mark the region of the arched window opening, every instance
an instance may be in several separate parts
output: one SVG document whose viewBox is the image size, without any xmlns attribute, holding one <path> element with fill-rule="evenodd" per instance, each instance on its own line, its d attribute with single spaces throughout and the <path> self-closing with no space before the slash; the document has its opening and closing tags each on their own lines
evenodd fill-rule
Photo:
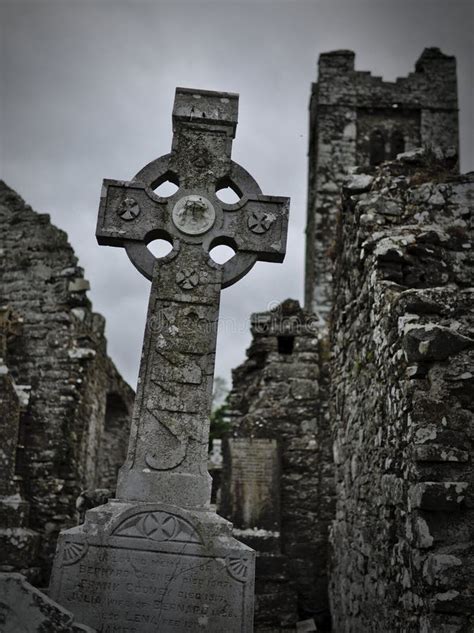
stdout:
<svg viewBox="0 0 474 633">
<path fill-rule="evenodd" d="M 113 392 L 107 393 L 104 425 L 101 439 L 100 454 L 98 472 L 98 487 L 115 490 L 117 479 L 118 471 L 126 459 L 130 424 L 130 411 L 121 396 Z"/>
<path fill-rule="evenodd" d="M 129 414 L 128 410 L 122 398 L 116 392 L 107 394 L 104 430 L 107 431 L 111 431 L 120 430 L 127 422 Z"/>
<path fill-rule="evenodd" d="M 403 134 L 400 130 L 394 130 L 391 135 L 390 150 L 390 157 L 392 160 L 396 159 L 397 155 L 403 153 L 405 150 L 405 142 Z"/>
<path fill-rule="evenodd" d="M 370 136 L 369 150 L 370 160 L 370 166 L 376 166 L 380 164 L 385 161 L 385 138 L 383 133 L 379 130 L 374 130 Z"/>
</svg>

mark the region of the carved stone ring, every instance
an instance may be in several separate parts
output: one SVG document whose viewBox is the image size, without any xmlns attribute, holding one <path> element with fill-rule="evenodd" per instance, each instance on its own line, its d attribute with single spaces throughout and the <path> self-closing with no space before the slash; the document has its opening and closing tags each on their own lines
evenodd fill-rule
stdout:
<svg viewBox="0 0 474 633">
<path fill-rule="evenodd" d="M 173 208 L 172 215 L 173 221 L 176 227 L 185 234 L 194 235 L 199 235 L 208 231 L 214 224 L 216 217 L 216 213 L 211 202 L 204 197 L 199 195 L 188 195 L 180 199 Z"/>
</svg>

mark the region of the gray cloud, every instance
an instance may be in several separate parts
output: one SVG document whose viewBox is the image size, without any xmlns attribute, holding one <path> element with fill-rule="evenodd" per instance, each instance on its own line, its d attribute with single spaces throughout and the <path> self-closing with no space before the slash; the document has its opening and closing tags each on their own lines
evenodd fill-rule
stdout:
<svg viewBox="0 0 474 633">
<path fill-rule="evenodd" d="M 472 10 L 470 1 L 332 1 L 177 2 L 31 1 L 0 2 L 3 53 L 1 71 L 1 176 L 37 210 L 50 213 L 55 224 L 66 230 L 92 286 L 91 295 L 95 308 L 106 316 L 110 353 L 129 382 L 135 385 L 148 297 L 149 285 L 132 267 L 123 251 L 96 246 L 94 235 L 101 178 L 128 179 L 150 160 L 169 151 L 171 140 L 171 111 L 176 85 L 240 93 L 240 115 L 233 157 L 254 175 L 265 193 L 292 196 L 288 255 L 283 265 L 258 264 L 243 281 L 223 292 L 216 373 L 226 376 L 243 358 L 248 339 L 248 315 L 288 296 L 302 299 L 306 194 L 307 108 L 311 81 L 315 81 L 318 53 L 339 48 L 356 50 L 356 67 L 391 79 L 408 74 L 425 46 L 435 46 L 458 57 L 461 115 L 463 170 L 473 169 L 472 127 L 473 96 L 469 89 L 472 73 Z"/>
</svg>

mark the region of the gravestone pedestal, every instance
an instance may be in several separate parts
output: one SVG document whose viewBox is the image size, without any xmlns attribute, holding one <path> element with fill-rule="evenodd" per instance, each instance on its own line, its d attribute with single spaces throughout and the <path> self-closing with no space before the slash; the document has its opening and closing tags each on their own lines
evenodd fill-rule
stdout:
<svg viewBox="0 0 474 633">
<path fill-rule="evenodd" d="M 85 524 L 62 533 L 60 537 L 50 589 L 51 597 L 73 612 L 79 620 L 103 633 L 142 633 L 199 631 L 214 633 L 247 633 L 252 631 L 254 579 L 254 551 L 231 537 L 231 524 L 212 512 L 185 509 L 157 503 L 131 503 L 112 501 L 105 505 L 88 511 Z"/>
</svg>

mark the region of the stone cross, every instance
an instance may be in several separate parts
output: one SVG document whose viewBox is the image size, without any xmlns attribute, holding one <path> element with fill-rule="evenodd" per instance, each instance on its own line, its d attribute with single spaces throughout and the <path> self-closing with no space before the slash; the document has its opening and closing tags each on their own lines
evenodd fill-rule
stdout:
<svg viewBox="0 0 474 633">
<path fill-rule="evenodd" d="M 255 551 L 232 537 L 232 525 L 210 509 L 210 478 L 207 471 L 208 437 L 220 291 L 245 275 L 257 260 L 282 261 L 285 250 L 289 199 L 263 196 L 255 180 L 231 159 L 231 146 L 237 124 L 237 95 L 177 88 L 173 114 L 174 135 L 171 153 L 147 165 L 131 182 L 104 181 L 97 230 L 98 243 L 123 247 L 138 270 L 152 281 L 144 343 L 127 460 L 120 471 L 116 498 L 86 512 L 84 524 L 60 533 L 51 579 L 50 596 L 71 610 L 80 621 L 104 633 L 175 633 L 182 630 L 191 633 L 251 633 L 253 627 Z M 232 247 L 236 254 L 223 266 L 214 262 L 209 251 L 221 243 Z M 159 237 L 173 245 L 170 254 L 156 259 L 146 245 Z M 230 185 L 240 198 L 234 205 L 221 202 L 215 192 Z M 153 190 L 168 179 L 180 188 L 168 198 L 158 196 Z"/>
<path fill-rule="evenodd" d="M 215 355 L 220 292 L 243 277 L 257 261 L 282 262 L 285 256 L 289 199 L 284 197 L 264 196 L 253 177 L 231 159 L 231 149 L 237 123 L 238 95 L 177 88 L 173 112 L 172 152 L 148 164 L 129 182 L 104 180 L 96 234 L 99 244 L 123 247 L 136 268 L 152 282 L 128 455 L 119 475 L 117 498 L 136 501 L 156 501 L 194 508 L 206 506 L 210 499 L 210 477 L 207 471 L 208 438 Z M 224 244 L 233 248 L 236 254 L 223 265 L 215 263 L 209 253 L 213 247 Z M 159 237 L 172 244 L 171 253 L 156 259 L 146 245 Z M 215 193 L 230 186 L 240 198 L 236 204 L 225 204 Z M 171 197 L 161 197 L 153 191 L 167 180 L 179 186 Z"/>
</svg>

